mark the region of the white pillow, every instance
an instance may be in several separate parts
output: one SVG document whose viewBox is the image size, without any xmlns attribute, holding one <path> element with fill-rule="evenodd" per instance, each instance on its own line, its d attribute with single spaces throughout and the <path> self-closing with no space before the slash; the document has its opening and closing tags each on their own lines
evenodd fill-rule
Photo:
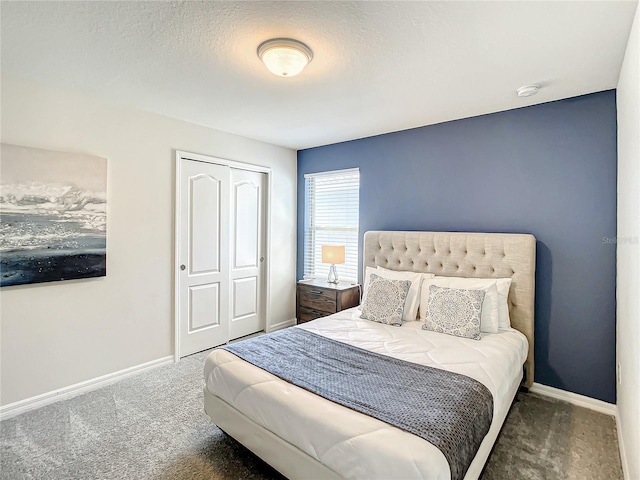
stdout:
<svg viewBox="0 0 640 480">
<path fill-rule="evenodd" d="M 421 295 L 420 305 L 425 307 L 420 309 L 420 318 L 425 321 L 426 313 L 426 307 L 429 303 L 429 286 L 433 285 L 439 287 L 458 289 L 475 290 L 485 290 L 485 296 L 482 304 L 481 323 L 481 331 L 487 333 L 498 333 L 499 327 L 499 303 L 496 279 L 484 279 L 453 277 L 436 277 L 424 280 Z"/>
<path fill-rule="evenodd" d="M 512 278 L 500 278 L 496 280 L 496 284 L 498 293 L 499 307 L 499 330 L 507 330 L 511 328 L 508 303 L 508 298 L 510 286 L 512 282 Z"/>
<path fill-rule="evenodd" d="M 366 267 L 364 280 L 365 288 L 363 296 L 363 304 L 366 298 L 371 274 L 375 274 L 385 279 L 392 280 L 409 280 L 411 283 L 405 302 L 402 319 L 404 321 L 415 321 L 417 317 L 418 309 L 420 301 L 420 289 L 423 277 L 421 273 L 401 271 L 394 271 L 380 268 L 376 269 L 372 267 Z"/>
</svg>

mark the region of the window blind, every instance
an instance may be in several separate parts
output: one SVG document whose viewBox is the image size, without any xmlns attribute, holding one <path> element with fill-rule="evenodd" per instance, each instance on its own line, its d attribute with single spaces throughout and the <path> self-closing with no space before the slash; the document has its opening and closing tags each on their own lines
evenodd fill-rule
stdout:
<svg viewBox="0 0 640 480">
<path fill-rule="evenodd" d="M 339 280 L 357 281 L 358 275 L 359 202 L 359 168 L 310 174 L 305 174 L 305 227 L 304 250 L 304 278 L 327 278 L 330 265 L 322 263 L 322 245 L 345 245 L 345 263 L 337 266 Z"/>
</svg>

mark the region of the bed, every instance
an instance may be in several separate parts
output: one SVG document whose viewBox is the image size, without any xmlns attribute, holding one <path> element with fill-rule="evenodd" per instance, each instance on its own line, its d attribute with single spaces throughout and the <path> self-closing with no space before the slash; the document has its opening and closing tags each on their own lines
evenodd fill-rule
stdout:
<svg viewBox="0 0 640 480">
<path fill-rule="evenodd" d="M 483 334 L 480 341 L 423 330 L 421 321 L 404 322 L 400 327 L 363 320 L 358 307 L 306 323 L 295 328 L 393 358 L 460 374 L 476 380 L 489 390 L 493 398 L 493 415 L 490 426 L 465 473 L 466 480 L 479 477 L 519 387 L 529 387 L 533 380 L 533 319 L 535 262 L 535 237 L 524 234 L 503 234 L 424 232 L 367 232 L 364 237 L 363 267 L 382 267 L 390 270 L 429 273 L 442 277 L 486 278 L 511 278 L 507 301 L 512 328 L 493 334 Z M 446 479 L 452 476 L 449 463 L 440 449 L 423 439 L 398 427 L 333 402 L 285 381 L 223 349 L 215 349 L 205 361 L 204 409 L 215 424 L 288 478 L 415 478 Z"/>
</svg>

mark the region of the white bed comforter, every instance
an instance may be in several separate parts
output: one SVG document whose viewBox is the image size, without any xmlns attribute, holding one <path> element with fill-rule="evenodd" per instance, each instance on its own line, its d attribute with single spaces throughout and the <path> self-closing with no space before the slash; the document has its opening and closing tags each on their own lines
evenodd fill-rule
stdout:
<svg viewBox="0 0 640 480">
<path fill-rule="evenodd" d="M 382 478 L 387 479 L 421 478 L 433 480 L 450 478 L 449 467 L 444 455 L 434 446 L 419 437 L 378 420 L 334 403 L 284 381 L 242 360 L 225 350 L 216 349 L 208 357 L 205 364 L 205 383 L 208 391 L 233 406 L 249 418 L 321 462 L 345 478 L 362 479 Z M 482 340 L 477 341 L 421 330 L 422 322 L 412 322 L 396 327 L 360 319 L 360 311 L 357 307 L 295 327 L 385 355 L 466 375 L 483 383 L 492 393 L 494 400 L 494 419 L 503 417 L 510 405 L 512 384 L 521 376 L 528 349 L 526 337 L 516 330 L 492 334 L 482 334 Z"/>
</svg>

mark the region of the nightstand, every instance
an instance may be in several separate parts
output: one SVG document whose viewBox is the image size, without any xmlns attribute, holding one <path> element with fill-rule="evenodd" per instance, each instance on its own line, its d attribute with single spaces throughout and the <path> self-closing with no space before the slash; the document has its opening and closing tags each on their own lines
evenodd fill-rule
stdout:
<svg viewBox="0 0 640 480">
<path fill-rule="evenodd" d="M 331 284 L 324 280 L 303 280 L 298 282 L 297 287 L 297 320 L 298 324 L 306 322 L 335 313 L 356 306 L 360 304 L 360 286 L 356 284 L 345 283 Z"/>
</svg>

